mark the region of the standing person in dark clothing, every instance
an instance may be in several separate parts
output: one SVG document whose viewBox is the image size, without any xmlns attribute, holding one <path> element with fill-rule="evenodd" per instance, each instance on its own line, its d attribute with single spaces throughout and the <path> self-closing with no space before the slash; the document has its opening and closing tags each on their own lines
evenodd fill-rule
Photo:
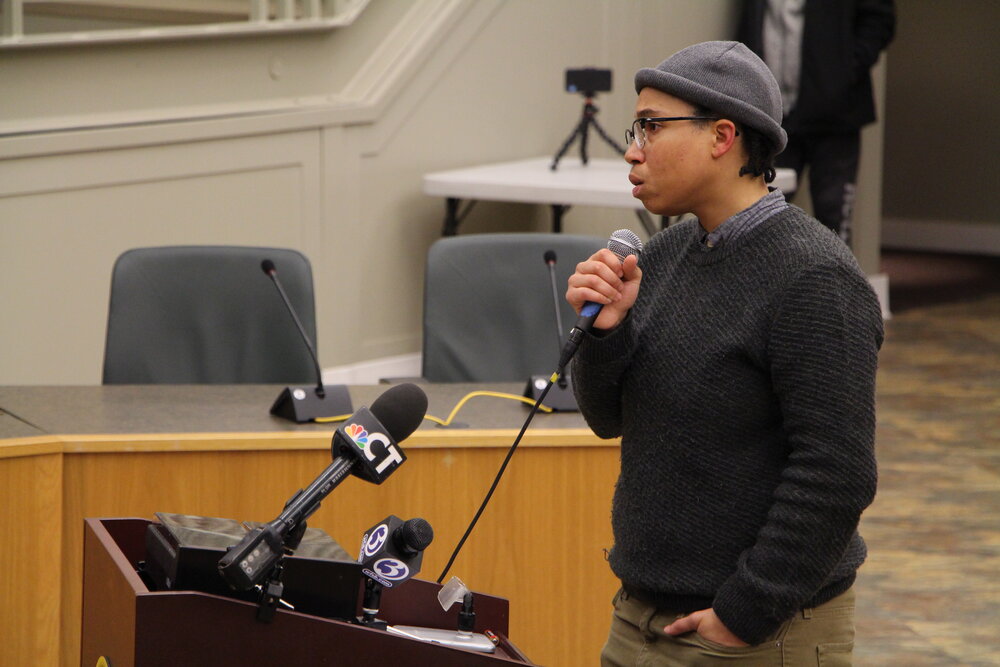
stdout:
<svg viewBox="0 0 1000 667">
<path fill-rule="evenodd" d="M 636 119 L 627 134 L 632 192 L 650 212 L 662 215 L 696 214 L 652 236 L 641 256 L 620 260 L 605 248 L 578 265 L 568 284 L 567 299 L 578 311 L 587 300 L 604 306 L 581 344 L 571 370 L 579 406 L 589 425 L 600 437 L 621 437 L 621 469 L 611 509 L 614 540 L 608 562 L 621 581 L 602 665 L 715 665 L 785 665 L 850 664 L 853 641 L 853 581 L 867 550 L 857 530 L 860 514 L 873 498 L 876 486 L 874 384 L 883 323 L 877 298 L 848 248 L 831 232 L 766 184 L 774 178 L 773 158 L 785 145 L 778 86 L 766 64 L 739 42 L 706 42 L 681 50 L 657 66 L 636 73 Z"/>
<path fill-rule="evenodd" d="M 875 106 L 870 71 L 894 36 L 895 16 L 893 0 L 746 0 L 738 31 L 738 38 L 765 61 L 779 82 L 784 104 L 783 127 L 788 135 L 788 145 L 777 161 L 777 166 L 794 168 L 800 180 L 805 166 L 809 166 L 810 192 L 816 217 L 849 244 L 860 150 L 860 128 L 875 121 Z"/>
</svg>

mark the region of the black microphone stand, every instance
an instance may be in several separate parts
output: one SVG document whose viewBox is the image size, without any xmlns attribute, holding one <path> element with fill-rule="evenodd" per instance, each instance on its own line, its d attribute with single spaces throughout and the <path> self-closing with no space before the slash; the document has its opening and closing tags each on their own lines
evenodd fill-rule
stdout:
<svg viewBox="0 0 1000 667">
<path fill-rule="evenodd" d="M 378 582 L 370 578 L 366 577 L 364 583 L 364 593 L 362 607 L 363 614 L 359 620 L 359 624 L 378 629 L 385 630 L 387 625 L 386 621 L 377 618 L 381 602 L 382 585 Z"/>
<path fill-rule="evenodd" d="M 282 540 L 283 552 L 277 559 L 262 583 L 256 616 L 257 621 L 263 623 L 270 623 L 273 619 L 278 605 L 284 592 L 284 585 L 282 579 L 284 571 L 284 559 L 286 555 L 293 554 L 299 545 L 307 527 L 306 522 L 303 520 L 292 529 Z"/>
<path fill-rule="evenodd" d="M 555 155 L 550 168 L 553 171 L 557 170 L 559 162 L 575 140 L 579 137 L 581 161 L 584 166 L 588 163 L 587 147 L 588 143 L 588 131 L 592 127 L 596 130 L 602 139 L 620 155 L 625 154 L 625 149 L 618 145 L 616 141 L 609 136 L 596 119 L 599 108 L 592 102 L 597 93 L 591 91 L 584 92 L 585 100 L 580 120 Z"/>
</svg>

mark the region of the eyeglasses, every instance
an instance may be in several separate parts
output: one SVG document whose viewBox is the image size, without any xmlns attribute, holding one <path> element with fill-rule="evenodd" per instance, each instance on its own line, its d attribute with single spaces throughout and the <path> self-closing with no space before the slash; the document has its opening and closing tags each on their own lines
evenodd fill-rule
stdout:
<svg viewBox="0 0 1000 667">
<path fill-rule="evenodd" d="M 655 132 L 657 124 L 673 121 L 696 120 L 714 121 L 720 119 L 716 117 L 692 116 L 683 116 L 679 117 L 648 117 L 638 118 L 633 122 L 631 129 L 625 130 L 626 144 L 628 146 L 635 142 L 639 149 L 643 148 L 647 140 L 647 127 L 650 127 L 651 131 Z"/>
</svg>

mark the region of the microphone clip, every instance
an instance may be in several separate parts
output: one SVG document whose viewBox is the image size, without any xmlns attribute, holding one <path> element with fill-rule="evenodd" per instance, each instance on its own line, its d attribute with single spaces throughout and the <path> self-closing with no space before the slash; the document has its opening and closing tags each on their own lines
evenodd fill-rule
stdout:
<svg viewBox="0 0 1000 667">
<path fill-rule="evenodd" d="M 471 636 L 475 626 L 476 615 L 474 609 L 473 592 L 466 592 L 463 597 L 463 604 L 458 616 L 458 624 L 457 629 L 460 634 Z"/>
<path fill-rule="evenodd" d="M 358 617 L 358 623 L 374 629 L 385 630 L 387 627 L 387 622 L 377 617 L 381 602 L 382 585 L 376 581 L 366 577 L 364 583 L 365 589 L 362 606 L 362 616 Z"/>
</svg>

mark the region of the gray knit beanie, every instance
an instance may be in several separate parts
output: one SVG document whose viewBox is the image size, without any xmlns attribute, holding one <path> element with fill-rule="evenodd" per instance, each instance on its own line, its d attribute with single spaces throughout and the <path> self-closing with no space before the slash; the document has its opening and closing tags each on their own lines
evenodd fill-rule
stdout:
<svg viewBox="0 0 1000 667">
<path fill-rule="evenodd" d="M 731 41 L 711 41 L 697 44 L 678 51 L 655 68 L 642 68 L 635 74 L 635 86 L 637 94 L 643 87 L 651 87 L 687 101 L 710 109 L 724 117 L 758 130 L 776 145 L 776 154 L 785 148 L 787 141 L 786 132 L 781 128 L 782 105 L 779 87 L 771 71 L 763 61 L 742 43 Z"/>
</svg>

